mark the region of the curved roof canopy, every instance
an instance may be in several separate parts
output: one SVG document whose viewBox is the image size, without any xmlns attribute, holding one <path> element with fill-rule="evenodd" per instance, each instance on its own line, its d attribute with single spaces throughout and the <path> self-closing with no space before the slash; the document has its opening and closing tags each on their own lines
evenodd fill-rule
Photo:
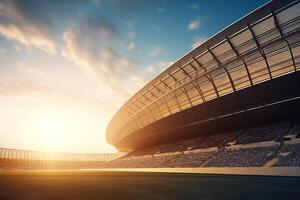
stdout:
<svg viewBox="0 0 300 200">
<path fill-rule="evenodd" d="M 107 139 L 109 143 L 116 145 L 129 135 L 146 126 L 178 112 L 223 96 L 268 80 L 296 71 L 300 68 L 299 64 L 300 58 L 300 5 L 299 1 L 273 1 L 259 8 L 215 35 L 181 58 L 145 86 L 125 103 L 115 115 L 110 122 L 107 128 Z"/>
</svg>

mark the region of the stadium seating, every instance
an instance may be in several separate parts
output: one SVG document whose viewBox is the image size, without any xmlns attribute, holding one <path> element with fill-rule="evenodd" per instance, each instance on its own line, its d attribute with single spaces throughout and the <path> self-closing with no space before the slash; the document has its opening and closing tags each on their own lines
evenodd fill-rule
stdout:
<svg viewBox="0 0 300 200">
<path fill-rule="evenodd" d="M 245 144 L 261 142 L 269 141 L 273 141 L 279 139 L 281 135 L 286 134 L 290 126 L 290 123 L 284 122 L 286 123 L 282 123 L 267 125 L 256 127 L 250 129 L 245 131 L 243 135 L 239 138 L 238 137 L 237 143 L 240 144 Z"/>
<path fill-rule="evenodd" d="M 242 130 L 238 130 L 238 131 L 229 132 L 213 135 L 209 136 L 195 144 L 192 148 L 193 149 L 202 149 L 214 147 L 221 147 L 225 146 L 229 143 L 234 142 L 237 137 L 242 133 Z"/>
<path fill-rule="evenodd" d="M 297 138 L 300 138 L 300 120 L 299 120 L 295 122 L 292 127 L 290 132 L 291 134 L 295 134 Z"/>
<path fill-rule="evenodd" d="M 201 167 L 205 162 L 207 160 L 218 152 L 214 151 L 210 151 L 208 152 L 194 152 L 183 154 L 174 159 L 172 159 L 168 162 L 166 162 L 160 167 Z"/>
<path fill-rule="evenodd" d="M 270 161 L 272 161 L 269 166 L 284 166 L 288 167 L 300 166 L 300 140 L 291 135 L 300 134 L 300 121 L 293 122 L 292 120 L 288 122 L 282 122 L 254 127 L 248 129 L 229 132 L 186 140 L 136 150 L 119 159 L 108 162 L 102 167 L 111 168 L 127 167 L 136 168 L 169 167 L 221 167 L 259 167 L 264 166 Z M 291 142 L 291 139 L 296 140 L 296 144 L 286 144 L 286 142 Z M 288 139 L 284 140 L 287 135 Z"/>
<path fill-rule="evenodd" d="M 279 154 L 279 159 L 275 166 L 280 167 L 300 167 L 300 144 L 284 144 Z"/>
<path fill-rule="evenodd" d="M 138 156 L 130 158 L 123 158 L 108 162 L 105 164 L 100 166 L 104 168 L 129 168 L 127 167 L 134 168 L 151 168 L 160 167 L 164 165 L 164 163 L 168 162 L 170 160 L 174 159 L 180 155 L 176 154 L 174 155 L 169 155 L 149 156 Z"/>
<path fill-rule="evenodd" d="M 230 149 L 222 152 L 215 156 L 210 162 L 205 165 L 205 167 L 260 167 L 264 165 L 274 154 L 278 148 L 279 146 L 277 145 L 273 145 L 275 146 L 267 147 L 246 148 L 236 149 Z"/>
</svg>

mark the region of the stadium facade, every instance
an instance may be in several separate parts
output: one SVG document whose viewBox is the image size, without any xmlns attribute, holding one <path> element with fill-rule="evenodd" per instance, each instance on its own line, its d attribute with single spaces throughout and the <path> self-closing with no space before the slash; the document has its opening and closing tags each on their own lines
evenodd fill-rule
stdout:
<svg viewBox="0 0 300 200">
<path fill-rule="evenodd" d="M 280 1 L 272 1 L 252 12 L 213 36 L 181 58 L 151 81 L 127 101 L 114 116 L 107 127 L 106 137 L 109 143 L 122 151 L 128 151 L 196 137 L 211 135 L 226 131 L 232 131 L 274 121 L 296 118 L 300 109 L 300 2 L 293 0 L 284 0 Z"/>
</svg>

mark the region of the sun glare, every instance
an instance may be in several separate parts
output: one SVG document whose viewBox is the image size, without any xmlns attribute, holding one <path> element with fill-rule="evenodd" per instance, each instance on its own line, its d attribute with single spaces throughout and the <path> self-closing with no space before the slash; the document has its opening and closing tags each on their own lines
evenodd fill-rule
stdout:
<svg viewBox="0 0 300 200">
<path fill-rule="evenodd" d="M 56 151 L 57 148 L 65 143 L 66 127 L 68 125 L 67 120 L 57 114 L 49 112 L 41 115 L 36 119 L 36 123 L 35 130 L 37 137 L 38 141 L 40 142 L 42 147 L 44 151 Z"/>
<path fill-rule="evenodd" d="M 52 108 L 37 108 L 31 110 L 28 120 L 31 128 L 27 131 L 34 133 L 32 140 L 35 142 L 34 146 L 39 150 L 51 152 L 76 152 L 80 151 L 84 152 L 91 151 L 95 152 L 101 149 L 105 150 L 106 149 L 113 148 L 108 145 L 99 147 L 99 142 L 106 143 L 105 136 L 104 138 L 106 124 L 105 117 L 95 117 L 93 113 L 88 112 L 79 108 L 61 108 L 63 107 L 55 108 L 51 107 Z M 88 147 L 84 146 L 85 143 L 89 143 Z M 89 137 L 95 138 L 91 141 Z"/>
</svg>

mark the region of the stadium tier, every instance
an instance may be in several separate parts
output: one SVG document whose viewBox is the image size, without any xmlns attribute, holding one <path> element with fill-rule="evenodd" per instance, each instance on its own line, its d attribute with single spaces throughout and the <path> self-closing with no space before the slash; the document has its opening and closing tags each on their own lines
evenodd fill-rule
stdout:
<svg viewBox="0 0 300 200">
<path fill-rule="evenodd" d="M 120 150 L 127 152 L 147 147 L 150 152 L 152 146 L 198 137 L 204 137 L 223 132 L 247 128 L 274 121 L 296 118 L 300 109 L 300 70 L 300 2 L 293 0 L 276 0 L 268 3 L 242 18 L 210 38 L 178 60 L 146 85 L 126 102 L 113 117 L 108 126 L 106 135 L 108 142 Z M 284 124 L 280 124 L 270 137 L 273 139 L 277 137 L 280 131 L 287 128 Z M 249 139 L 246 135 L 238 140 L 239 144 L 247 143 Z M 209 147 L 210 139 L 206 138 L 206 143 Z M 260 134 L 264 134 L 265 130 L 259 130 Z M 260 141 L 259 137 L 253 139 Z M 249 130 L 249 133 L 257 130 Z"/>
<path fill-rule="evenodd" d="M 99 167 L 110 168 L 166 168 L 207 167 L 300 167 L 300 138 L 300 129 L 296 133 L 295 129 L 299 129 L 300 121 L 290 120 L 292 121 L 276 122 L 272 124 L 267 124 L 237 131 L 222 133 L 215 135 L 174 142 L 166 144 L 138 149 L 120 158 L 105 162 L 100 164 Z"/>
</svg>

